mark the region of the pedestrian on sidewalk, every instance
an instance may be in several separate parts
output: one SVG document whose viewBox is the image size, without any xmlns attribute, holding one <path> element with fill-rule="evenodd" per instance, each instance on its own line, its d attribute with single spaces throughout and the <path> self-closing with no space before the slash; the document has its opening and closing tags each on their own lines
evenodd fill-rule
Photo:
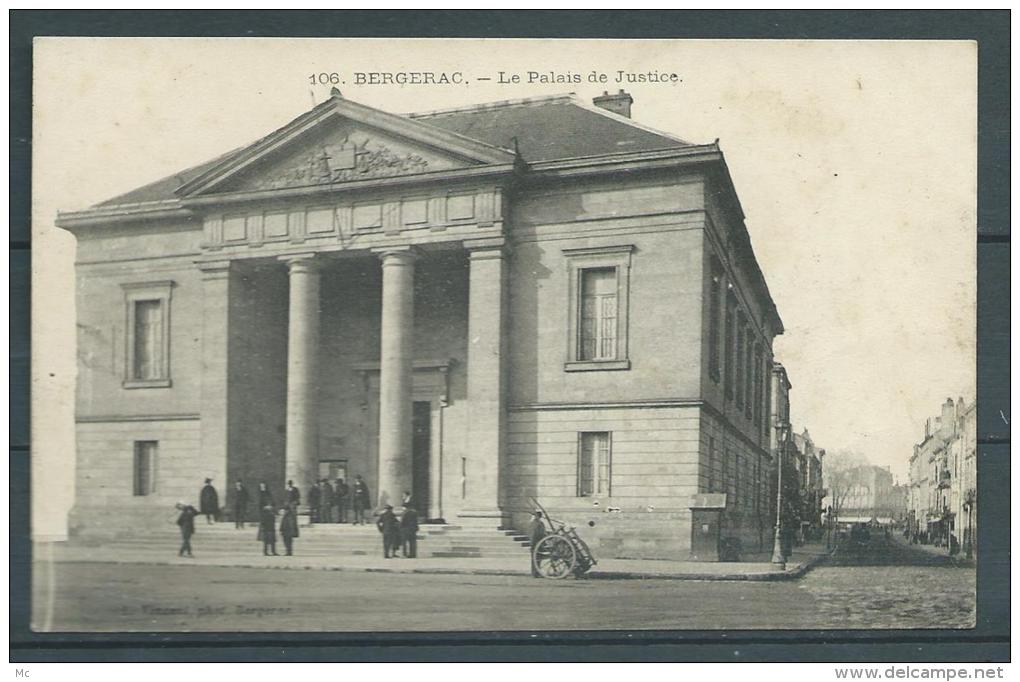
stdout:
<svg viewBox="0 0 1020 682">
<path fill-rule="evenodd" d="M 309 489 L 308 498 L 310 517 L 309 521 L 310 525 L 319 521 L 320 519 L 320 508 L 322 491 L 321 488 L 321 482 L 317 482 Z"/>
<path fill-rule="evenodd" d="M 185 556 L 192 558 L 192 550 L 190 541 L 195 531 L 194 519 L 199 513 L 192 505 L 186 505 L 183 501 L 176 502 L 175 508 L 180 511 L 180 513 L 176 522 L 180 528 L 182 539 L 182 544 L 179 551 L 178 556 Z"/>
<path fill-rule="evenodd" d="M 266 483 L 264 481 L 259 483 L 258 498 L 259 511 L 267 505 L 271 507 L 275 508 L 275 501 L 273 496 Z"/>
<path fill-rule="evenodd" d="M 320 523 L 332 523 L 332 509 L 335 503 L 334 492 L 332 487 L 327 479 L 323 478 L 321 481 L 321 490 L 319 503 L 320 513 Z"/>
<path fill-rule="evenodd" d="M 537 568 L 536 555 L 536 550 L 539 543 L 547 534 L 545 523 L 543 519 L 543 513 L 537 510 L 532 513 L 532 518 L 529 524 L 528 533 L 530 541 L 531 569 L 531 573 L 533 577 L 542 577 Z"/>
<path fill-rule="evenodd" d="M 263 543 L 263 555 L 269 555 L 278 556 L 276 549 L 276 540 L 275 519 L 274 508 L 270 505 L 265 505 L 260 512 L 260 521 L 257 539 Z"/>
<path fill-rule="evenodd" d="M 384 558 L 397 558 L 400 544 L 400 525 L 391 505 L 386 504 L 376 523 L 378 529 L 382 535 L 384 554 Z"/>
<path fill-rule="evenodd" d="M 367 485 L 360 474 L 357 474 L 353 486 L 353 511 L 354 517 L 353 524 L 365 525 L 365 510 L 371 507 L 371 500 L 368 486 Z"/>
<path fill-rule="evenodd" d="M 300 489 L 293 484 L 293 480 L 288 480 L 285 489 L 285 503 L 289 506 L 296 506 L 300 505 L 301 497 Z"/>
<path fill-rule="evenodd" d="M 213 524 L 218 517 L 219 513 L 218 493 L 212 484 L 212 478 L 206 478 L 200 494 L 200 512 L 206 516 L 207 524 Z"/>
<path fill-rule="evenodd" d="M 293 539 L 299 537 L 299 532 L 297 518 L 297 512 L 296 505 L 291 504 L 287 506 L 284 511 L 280 526 L 280 534 L 283 539 L 285 550 L 285 556 L 293 556 Z"/>
<path fill-rule="evenodd" d="M 248 502 L 248 491 L 239 478 L 235 483 L 234 497 L 233 502 L 235 528 L 243 529 L 247 512 Z"/>
<path fill-rule="evenodd" d="M 350 490 L 349 486 L 345 482 L 343 478 L 337 478 L 335 482 L 334 490 L 337 512 L 336 523 L 346 523 L 347 517 L 347 506 Z"/>
<path fill-rule="evenodd" d="M 403 513 L 400 520 L 403 556 L 407 558 L 417 558 L 417 533 L 419 529 L 418 518 L 418 514 L 412 505 L 408 504 L 404 509 Z"/>
</svg>

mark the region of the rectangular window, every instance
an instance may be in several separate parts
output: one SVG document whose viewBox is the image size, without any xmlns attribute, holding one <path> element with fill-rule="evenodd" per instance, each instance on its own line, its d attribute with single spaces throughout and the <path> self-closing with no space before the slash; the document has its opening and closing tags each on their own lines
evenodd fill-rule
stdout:
<svg viewBox="0 0 1020 682">
<path fill-rule="evenodd" d="M 709 373 L 712 380 L 716 382 L 720 381 L 720 325 L 722 321 L 721 317 L 722 275 L 721 271 L 717 265 L 713 264 L 711 278 L 709 296 Z"/>
<path fill-rule="evenodd" d="M 753 478 L 754 470 L 752 461 L 748 458 L 744 458 L 743 462 L 744 472 L 744 494 L 743 492 L 744 507 L 749 510 L 753 508 L 754 498 L 754 483 L 755 479 Z"/>
<path fill-rule="evenodd" d="M 753 491 L 754 489 L 754 509 L 756 514 L 761 514 L 761 488 L 762 466 L 761 454 L 757 453 L 755 457 L 754 478 Z"/>
<path fill-rule="evenodd" d="M 578 497 L 605 496 L 611 496 L 611 463 L 610 432 L 586 432 L 579 435 L 578 480 Z"/>
<path fill-rule="evenodd" d="M 731 452 L 727 449 L 723 455 L 722 461 L 721 484 L 721 491 L 727 495 L 726 503 L 727 507 L 732 507 L 733 493 L 731 488 L 730 471 Z"/>
<path fill-rule="evenodd" d="M 158 441 L 136 441 L 134 445 L 133 484 L 133 495 L 138 496 L 146 496 L 156 492 L 156 464 L 158 448 Z"/>
<path fill-rule="evenodd" d="M 736 390 L 736 404 L 738 408 L 743 408 L 745 396 L 745 380 L 744 370 L 745 340 L 744 317 L 742 313 L 738 313 L 737 318 L 735 359 L 734 364 Z"/>
<path fill-rule="evenodd" d="M 735 300 L 732 294 L 728 294 L 727 298 L 725 316 L 725 343 L 724 372 L 725 394 L 728 399 L 734 398 L 734 363 L 733 359 L 734 355 L 735 332 L 734 328 L 735 314 Z"/>
<path fill-rule="evenodd" d="M 742 459 L 738 450 L 735 454 L 734 479 L 734 483 L 733 488 L 734 492 L 733 501 L 733 507 L 736 508 L 744 502 L 743 496 L 743 492 L 741 489 L 742 478 L 741 473 L 742 463 Z"/>
<path fill-rule="evenodd" d="M 632 245 L 563 249 L 567 264 L 568 282 L 567 320 L 568 336 L 567 358 L 564 367 L 565 371 L 586 371 L 629 370 L 628 345 L 628 319 L 629 279 Z"/>
<path fill-rule="evenodd" d="M 752 371 L 753 363 L 753 348 L 752 333 L 750 328 L 745 328 L 744 366 L 745 411 L 745 415 L 749 420 L 752 416 L 753 410 L 753 375 Z"/>
<path fill-rule="evenodd" d="M 125 292 L 126 314 L 126 364 L 123 387 L 130 388 L 170 387 L 170 332 L 169 327 L 171 290 L 174 282 L 152 282 L 148 283 L 122 285 Z"/>
<path fill-rule="evenodd" d="M 754 418 L 755 426 L 761 426 L 762 420 L 762 348 L 756 343 L 754 348 L 755 370 L 754 412 Z"/>
<path fill-rule="evenodd" d="M 707 492 L 713 493 L 718 492 L 718 468 L 717 455 L 715 445 L 715 439 L 709 436 L 708 455 L 708 473 Z"/>
<path fill-rule="evenodd" d="M 134 302 L 135 311 L 134 316 L 134 359 L 132 379 L 145 381 L 165 378 L 161 352 L 163 332 L 162 323 L 162 311 L 161 300 L 141 300 Z"/>
<path fill-rule="evenodd" d="M 617 276 L 615 268 L 592 268 L 581 271 L 581 310 L 579 359 L 583 361 L 610 360 L 617 360 Z"/>
</svg>

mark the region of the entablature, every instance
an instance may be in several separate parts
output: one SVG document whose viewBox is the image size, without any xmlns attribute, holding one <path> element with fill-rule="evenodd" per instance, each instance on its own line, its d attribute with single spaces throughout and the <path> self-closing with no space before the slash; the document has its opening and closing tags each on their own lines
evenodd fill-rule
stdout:
<svg viewBox="0 0 1020 682">
<path fill-rule="evenodd" d="M 252 250 L 287 251 L 295 247 L 318 250 L 375 249 L 398 243 L 422 244 L 503 235 L 505 188 L 496 185 L 422 189 L 403 193 L 356 195 L 351 194 L 320 196 L 306 202 L 273 202 L 224 207 L 218 206 L 204 214 L 202 251 L 253 256 Z"/>
</svg>

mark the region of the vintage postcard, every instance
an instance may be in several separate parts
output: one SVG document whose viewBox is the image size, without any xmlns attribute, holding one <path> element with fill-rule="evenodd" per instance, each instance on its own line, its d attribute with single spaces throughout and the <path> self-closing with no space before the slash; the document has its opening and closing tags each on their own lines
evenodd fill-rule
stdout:
<svg viewBox="0 0 1020 682">
<path fill-rule="evenodd" d="M 975 621 L 977 504 L 975 395 L 976 43 L 945 41 L 745 41 L 39 38 L 34 46 L 32 625 L 39 632 L 698 630 L 973 628 Z"/>
</svg>

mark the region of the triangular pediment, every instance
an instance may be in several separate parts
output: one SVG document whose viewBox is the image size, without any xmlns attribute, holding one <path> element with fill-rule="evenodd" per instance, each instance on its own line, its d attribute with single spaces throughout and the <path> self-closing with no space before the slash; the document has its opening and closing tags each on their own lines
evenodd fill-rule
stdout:
<svg viewBox="0 0 1020 682">
<path fill-rule="evenodd" d="M 248 192 L 320 186 L 337 186 L 350 182 L 455 170 L 485 165 L 514 163 L 514 153 L 409 119 L 366 107 L 335 96 L 276 132 L 226 158 L 223 162 L 180 187 L 177 193 L 182 197 L 233 192 Z"/>
</svg>

